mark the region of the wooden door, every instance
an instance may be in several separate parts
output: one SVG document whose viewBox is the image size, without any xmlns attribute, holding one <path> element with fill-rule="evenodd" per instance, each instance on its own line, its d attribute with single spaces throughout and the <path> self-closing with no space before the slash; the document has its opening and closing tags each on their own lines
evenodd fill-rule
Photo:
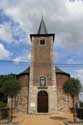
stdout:
<svg viewBox="0 0 83 125">
<path fill-rule="evenodd" d="M 48 93 L 45 91 L 40 91 L 38 94 L 38 112 L 43 113 L 47 113 L 48 111 Z"/>
</svg>

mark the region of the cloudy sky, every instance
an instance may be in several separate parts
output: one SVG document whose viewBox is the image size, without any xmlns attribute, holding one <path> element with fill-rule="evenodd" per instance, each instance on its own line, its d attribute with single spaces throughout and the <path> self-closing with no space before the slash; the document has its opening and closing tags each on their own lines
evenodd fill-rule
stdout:
<svg viewBox="0 0 83 125">
<path fill-rule="evenodd" d="M 83 85 L 83 77 L 82 79 L 83 73 L 83 0 L 40 0 L 42 1 L 36 0 L 0 0 L 0 74 L 17 73 L 22 72 L 30 63 L 31 44 L 29 35 L 32 33 L 37 33 L 38 28 L 42 17 L 43 16 L 49 33 L 56 33 L 55 40 L 54 50 L 55 54 L 55 63 L 61 68 L 65 71 L 71 74 L 71 75 L 79 78 Z M 3 60 L 12 60 L 8 62 Z"/>
</svg>

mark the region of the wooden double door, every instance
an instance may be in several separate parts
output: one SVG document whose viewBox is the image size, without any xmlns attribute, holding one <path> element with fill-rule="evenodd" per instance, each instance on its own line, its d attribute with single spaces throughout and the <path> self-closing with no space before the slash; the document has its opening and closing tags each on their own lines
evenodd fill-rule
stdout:
<svg viewBox="0 0 83 125">
<path fill-rule="evenodd" d="M 48 93 L 45 91 L 40 91 L 38 94 L 37 107 L 38 112 L 41 113 L 47 113 L 48 111 Z"/>
</svg>

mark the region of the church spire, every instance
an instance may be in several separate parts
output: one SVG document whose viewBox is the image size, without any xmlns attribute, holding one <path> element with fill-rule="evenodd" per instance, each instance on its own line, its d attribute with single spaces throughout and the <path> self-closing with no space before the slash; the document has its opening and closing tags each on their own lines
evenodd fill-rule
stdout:
<svg viewBox="0 0 83 125">
<path fill-rule="evenodd" d="M 43 17 L 42 15 L 42 17 L 38 31 L 38 34 L 48 34 L 45 23 Z"/>
</svg>

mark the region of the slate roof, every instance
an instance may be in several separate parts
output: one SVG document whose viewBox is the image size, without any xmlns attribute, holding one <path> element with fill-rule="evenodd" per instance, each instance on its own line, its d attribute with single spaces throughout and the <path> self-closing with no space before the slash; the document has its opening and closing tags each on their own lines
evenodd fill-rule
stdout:
<svg viewBox="0 0 83 125">
<path fill-rule="evenodd" d="M 41 37 L 39 36 L 43 37 L 46 36 L 44 37 L 53 36 L 53 40 L 54 42 L 55 34 L 53 33 L 48 33 L 45 23 L 43 17 L 42 17 L 39 27 L 37 34 L 30 34 L 31 42 L 32 40 L 33 35 L 35 37 Z"/>
<path fill-rule="evenodd" d="M 39 30 L 38 28 L 38 33 L 36 34 L 48 34 L 47 30 L 43 17 L 42 18 L 42 19 L 40 23 Z"/>
<path fill-rule="evenodd" d="M 71 75 L 67 73 L 62 70 L 56 66 L 55 67 L 56 74 L 64 74 L 68 76 L 69 76 Z M 24 71 L 17 75 L 21 75 L 28 74 L 29 76 L 30 72 L 30 67 L 28 67 L 28 68 L 24 70 Z"/>
</svg>

